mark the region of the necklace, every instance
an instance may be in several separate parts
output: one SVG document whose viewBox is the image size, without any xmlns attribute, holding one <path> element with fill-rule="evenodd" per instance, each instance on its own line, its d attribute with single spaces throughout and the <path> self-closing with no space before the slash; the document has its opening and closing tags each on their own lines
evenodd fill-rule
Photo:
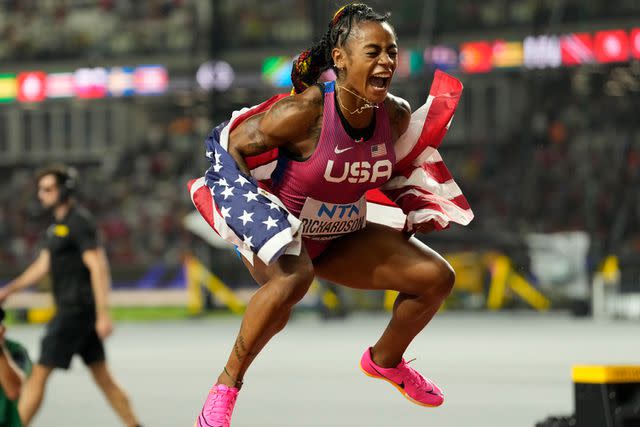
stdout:
<svg viewBox="0 0 640 427">
<path fill-rule="evenodd" d="M 343 89 L 366 103 L 361 107 L 357 107 L 355 110 L 351 111 L 344 106 L 340 99 L 340 96 L 336 96 L 339 106 L 345 110 L 351 115 L 357 114 L 361 114 L 364 110 L 372 108 L 379 108 L 379 105 L 371 103 L 370 101 L 354 92 L 343 86 L 337 86 L 338 88 Z"/>
</svg>

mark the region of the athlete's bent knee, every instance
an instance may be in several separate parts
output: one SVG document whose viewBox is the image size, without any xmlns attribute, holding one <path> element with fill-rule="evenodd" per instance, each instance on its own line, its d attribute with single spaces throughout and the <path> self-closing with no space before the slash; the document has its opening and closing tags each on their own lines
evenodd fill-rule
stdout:
<svg viewBox="0 0 640 427">
<path fill-rule="evenodd" d="M 417 296 L 423 295 L 431 299 L 445 299 L 452 291 L 455 281 L 455 273 L 452 267 L 445 260 L 435 259 L 429 259 L 420 263 L 405 280 L 407 281 L 411 290 L 410 294 Z"/>
<path fill-rule="evenodd" d="M 455 271 L 447 261 L 441 261 L 436 264 L 437 273 L 430 293 L 442 299 L 448 297 L 453 289 L 455 282 Z"/>
<path fill-rule="evenodd" d="M 444 260 L 435 260 L 430 262 L 429 268 L 431 272 L 429 283 L 426 283 L 425 292 L 433 297 L 444 300 L 451 292 L 456 281 L 456 274 L 450 264 Z"/>
</svg>

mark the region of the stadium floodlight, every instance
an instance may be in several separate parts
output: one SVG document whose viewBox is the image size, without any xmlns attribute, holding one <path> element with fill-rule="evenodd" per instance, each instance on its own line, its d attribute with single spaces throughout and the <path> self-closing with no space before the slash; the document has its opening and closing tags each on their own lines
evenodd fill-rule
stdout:
<svg viewBox="0 0 640 427">
<path fill-rule="evenodd" d="M 229 89 L 235 80 L 235 73 L 231 65 L 224 61 L 214 61 L 216 60 L 203 63 L 198 69 L 196 75 L 196 80 L 200 88 L 207 91 L 211 90 L 215 90 L 223 92 Z"/>
</svg>

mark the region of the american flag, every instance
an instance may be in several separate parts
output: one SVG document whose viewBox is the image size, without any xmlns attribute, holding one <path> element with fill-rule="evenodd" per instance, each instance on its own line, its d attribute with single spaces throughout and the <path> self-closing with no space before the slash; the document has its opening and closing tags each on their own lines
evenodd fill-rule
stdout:
<svg viewBox="0 0 640 427">
<path fill-rule="evenodd" d="M 386 145 L 383 143 L 371 146 L 371 155 L 373 158 L 378 157 L 385 156 L 387 153 Z"/>
<path fill-rule="evenodd" d="M 287 245 L 292 243 L 296 247 L 295 236 L 299 228 L 299 221 L 284 208 L 275 197 L 260 188 L 254 178 L 243 174 L 232 157 L 219 143 L 221 131 L 228 125 L 224 123 L 214 129 L 205 141 L 206 155 L 211 162 L 211 166 L 205 174 L 204 181 L 194 182 L 191 189 L 193 195 L 194 185 L 198 187 L 195 191 L 209 191 L 212 204 L 209 215 L 203 215 L 206 219 L 222 237 L 231 237 L 243 253 L 249 250 L 268 264 L 287 250 Z"/>
</svg>

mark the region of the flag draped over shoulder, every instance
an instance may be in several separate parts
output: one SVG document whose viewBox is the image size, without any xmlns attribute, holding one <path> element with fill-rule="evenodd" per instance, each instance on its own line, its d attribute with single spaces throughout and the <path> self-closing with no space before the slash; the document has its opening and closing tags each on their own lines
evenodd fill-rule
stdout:
<svg viewBox="0 0 640 427">
<path fill-rule="evenodd" d="M 415 225 L 433 221 L 437 230 L 447 228 L 451 222 L 467 225 L 473 218 L 473 213 L 468 203 L 437 150 L 450 126 L 463 89 L 461 82 L 448 74 L 437 71 L 426 103 L 412 114 L 409 128 L 398 140 L 395 145 L 396 161 L 392 178 L 379 189 L 371 191 L 367 194 L 368 205 L 368 220 L 388 225 L 398 229 L 412 231 Z"/>
<path fill-rule="evenodd" d="M 251 172 L 251 177 L 243 175 L 227 151 L 230 132 L 247 118 L 267 110 L 276 102 L 287 95 L 278 95 L 257 106 L 232 113 L 230 121 L 217 126 L 205 140 L 206 154 L 212 165 L 203 177 L 189 182 L 190 194 L 196 208 L 213 229 L 223 238 L 236 246 L 251 261 L 254 253 L 267 265 L 283 254 L 299 254 L 301 249 L 301 225 L 299 220 L 287 211 L 277 197 L 268 192 L 271 176 L 277 165 L 278 149 L 244 159 Z M 409 128 L 395 143 L 396 162 L 392 178 L 382 188 L 367 193 L 368 209 L 367 220 L 410 231 L 417 224 L 433 221 L 438 229 L 447 228 L 452 221 L 466 226 L 474 217 L 468 203 L 437 151 L 448 129 L 462 92 L 462 84 L 456 79 L 442 72 L 437 71 L 426 103 L 412 114 Z"/>
</svg>

